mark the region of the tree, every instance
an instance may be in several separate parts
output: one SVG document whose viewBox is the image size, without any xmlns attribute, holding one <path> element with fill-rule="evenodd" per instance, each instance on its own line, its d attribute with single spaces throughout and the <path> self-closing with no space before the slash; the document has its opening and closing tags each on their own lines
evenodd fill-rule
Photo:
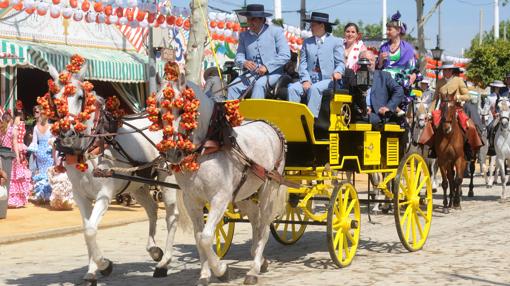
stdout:
<svg viewBox="0 0 510 286">
<path fill-rule="evenodd" d="M 500 38 L 503 39 L 505 38 L 504 34 L 505 30 L 504 28 L 506 25 L 506 39 L 510 41 L 510 20 L 506 20 L 508 21 L 501 21 L 500 24 Z M 488 42 L 494 42 L 494 39 L 493 26 L 490 31 L 487 31 L 483 32 L 482 41 L 483 43 Z M 471 45 L 470 49 L 471 49 L 476 46 L 479 46 L 479 40 L 480 36 L 478 33 L 471 41 Z"/>
<path fill-rule="evenodd" d="M 467 68 L 467 76 L 469 80 L 484 88 L 491 82 L 495 80 L 501 80 L 510 69 L 510 41 L 498 40 L 499 41 L 488 42 L 473 47 L 465 54 L 472 59 Z"/>
<path fill-rule="evenodd" d="M 424 27 L 426 23 L 444 0 L 437 0 L 433 6 L 428 13 L 424 17 L 424 5 L 425 0 L 416 0 L 417 18 L 417 28 L 418 26 L 417 34 L 418 38 L 417 40 L 417 44 L 419 55 L 419 60 L 420 72 L 425 75 L 426 63 L 426 57 L 425 40 Z M 504 0 L 507 1 L 509 0 Z"/>
<path fill-rule="evenodd" d="M 186 80 L 199 85 L 201 84 L 201 77 L 200 79 L 205 44 L 207 41 L 207 30 L 208 24 L 204 21 L 208 14 L 208 0 L 192 0 L 190 4 L 191 8 L 191 19 L 190 31 L 186 54 L 186 66 L 185 70 Z"/>
<path fill-rule="evenodd" d="M 376 24 L 364 24 L 363 21 L 358 21 L 356 24 L 358 25 L 360 33 L 362 33 L 364 39 L 381 39 L 380 31 L 382 23 Z M 338 19 L 334 22 L 337 23 L 337 24 L 333 30 L 332 34 L 338 37 L 343 37 L 344 35 L 344 28 L 347 23 L 341 23 Z"/>
</svg>

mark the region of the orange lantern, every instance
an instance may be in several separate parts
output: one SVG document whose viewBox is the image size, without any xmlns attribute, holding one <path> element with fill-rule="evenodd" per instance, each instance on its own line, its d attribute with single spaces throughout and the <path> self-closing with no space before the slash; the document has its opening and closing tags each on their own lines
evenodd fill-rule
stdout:
<svg viewBox="0 0 510 286">
<path fill-rule="evenodd" d="M 145 19 L 146 13 L 147 12 L 143 12 L 145 11 L 139 9 L 137 14 L 136 19 L 137 21 L 141 22 Z"/>
<path fill-rule="evenodd" d="M 179 27 L 181 27 L 182 26 L 184 21 L 182 17 L 178 17 L 175 22 L 175 24 Z"/>
<path fill-rule="evenodd" d="M 94 10 L 98 13 L 102 12 L 104 8 L 103 7 L 102 3 L 100 2 L 95 2 L 94 5 Z"/>
<path fill-rule="evenodd" d="M 219 23 L 218 21 L 218 25 L 217 25 L 219 29 L 224 29 L 225 27 L 225 22 L 220 21 Z"/>
<path fill-rule="evenodd" d="M 190 21 L 191 20 L 187 19 L 183 22 L 185 23 L 183 24 L 185 29 L 188 30 L 190 29 Z"/>
<path fill-rule="evenodd" d="M 166 21 L 168 25 L 174 25 L 175 23 L 175 16 L 170 15 L 166 17 Z"/>
<path fill-rule="evenodd" d="M 303 43 L 303 39 L 302 38 L 298 38 L 297 40 L 297 44 L 300 45 L 304 44 Z"/>
<path fill-rule="evenodd" d="M 230 30 L 232 30 L 233 26 L 234 26 L 232 22 L 227 22 L 226 24 L 226 28 Z"/>
<path fill-rule="evenodd" d="M 72 8 L 77 8 L 78 6 L 78 1 L 76 0 L 70 0 L 69 3 Z"/>
<path fill-rule="evenodd" d="M 218 40 L 219 35 L 217 33 L 213 33 L 212 35 L 212 39 L 214 40 Z"/>
<path fill-rule="evenodd" d="M 225 41 L 225 37 L 222 33 L 220 36 L 219 34 L 218 40 L 221 41 Z"/>
<path fill-rule="evenodd" d="M 85 0 L 82 4 L 82 11 L 87 12 L 90 8 L 90 2 L 89 4 L 88 0 Z"/>
<path fill-rule="evenodd" d="M 46 15 L 48 10 L 44 9 L 37 9 L 37 11 L 38 15 L 42 16 Z"/>
<path fill-rule="evenodd" d="M 127 8 L 126 15 L 126 16 L 129 21 L 133 21 L 134 17 L 134 12 L 133 10 L 129 8 L 128 10 Z"/>
<path fill-rule="evenodd" d="M 156 14 L 152 13 L 150 13 L 147 18 L 147 21 L 151 24 L 155 21 L 156 17 Z"/>
<path fill-rule="evenodd" d="M 160 14 L 159 16 L 158 14 L 157 21 L 156 19 L 158 25 L 160 25 L 164 23 L 166 19 L 165 16 Z"/>
<path fill-rule="evenodd" d="M 111 5 L 109 5 L 105 7 L 104 12 L 106 16 L 111 16 L 113 12 L 113 9 Z"/>
<path fill-rule="evenodd" d="M 9 0 L 4 0 L 6 1 L 0 1 L 0 8 L 4 9 L 8 7 L 9 5 Z"/>
<path fill-rule="evenodd" d="M 233 29 L 234 32 L 238 32 L 240 29 L 240 24 L 236 22 L 235 24 L 234 22 Z"/>
<path fill-rule="evenodd" d="M 217 22 L 215 21 L 210 21 L 210 27 L 214 29 L 215 28 L 217 27 Z"/>
<path fill-rule="evenodd" d="M 56 5 L 60 4 L 60 0 L 52 0 L 52 2 L 55 6 Z"/>
<path fill-rule="evenodd" d="M 35 8 L 29 8 L 31 9 L 27 9 L 24 11 L 28 14 L 32 14 L 35 10 Z"/>
<path fill-rule="evenodd" d="M 123 17 L 124 12 L 123 9 L 124 8 L 119 7 L 117 9 L 116 7 L 115 13 L 117 16 L 119 18 Z"/>
<path fill-rule="evenodd" d="M 21 11 L 23 8 L 23 4 L 24 3 L 20 2 L 19 3 L 13 6 L 13 8 L 17 11 Z"/>
</svg>

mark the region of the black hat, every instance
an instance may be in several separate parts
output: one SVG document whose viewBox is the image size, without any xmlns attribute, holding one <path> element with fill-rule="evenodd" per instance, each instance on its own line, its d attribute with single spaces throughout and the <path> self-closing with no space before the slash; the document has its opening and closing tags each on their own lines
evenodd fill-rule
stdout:
<svg viewBox="0 0 510 286">
<path fill-rule="evenodd" d="M 272 16 L 272 14 L 267 12 L 265 12 L 264 5 L 260 4 L 250 4 L 248 5 L 247 5 L 246 9 L 247 10 L 238 12 L 239 15 L 249 17 L 260 17 L 264 18 L 267 17 Z"/>
<path fill-rule="evenodd" d="M 325 13 L 316 12 L 312 12 L 311 17 L 308 19 L 303 20 L 306 22 L 316 22 L 323 23 L 331 25 L 332 26 L 337 24 L 329 22 L 329 14 Z"/>
</svg>

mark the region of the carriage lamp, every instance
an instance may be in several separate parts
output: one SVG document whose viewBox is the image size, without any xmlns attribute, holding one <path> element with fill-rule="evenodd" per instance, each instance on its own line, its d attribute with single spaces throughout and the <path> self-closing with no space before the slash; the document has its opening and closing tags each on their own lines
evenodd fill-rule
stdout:
<svg viewBox="0 0 510 286">
<path fill-rule="evenodd" d="M 435 73 L 436 76 L 435 85 L 437 88 L 437 82 L 439 74 L 439 68 L 438 64 L 442 57 L 443 50 L 437 46 L 433 49 L 431 49 L 432 56 L 434 61 L 436 62 Z"/>
<path fill-rule="evenodd" d="M 365 91 L 367 90 L 372 86 L 373 80 L 372 72 L 369 67 L 371 63 L 370 62 L 369 60 L 365 58 L 361 58 L 358 62 L 359 68 L 357 72 L 356 73 L 356 84 L 360 90 Z"/>
</svg>

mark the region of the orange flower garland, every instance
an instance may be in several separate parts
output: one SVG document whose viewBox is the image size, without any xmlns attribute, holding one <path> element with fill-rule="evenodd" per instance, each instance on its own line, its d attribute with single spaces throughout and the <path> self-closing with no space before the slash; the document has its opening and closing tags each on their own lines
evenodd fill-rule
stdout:
<svg viewBox="0 0 510 286">
<path fill-rule="evenodd" d="M 241 114 L 239 110 L 239 105 L 240 101 L 238 100 L 234 100 L 232 101 L 228 101 L 225 103 L 226 111 L 226 118 L 231 125 L 233 127 L 240 126 L 244 118 Z"/>
<path fill-rule="evenodd" d="M 107 99 L 105 104 L 106 108 L 106 110 L 110 112 L 115 119 L 119 119 L 123 116 L 125 115 L 125 111 L 121 108 L 120 107 L 120 101 L 116 96 L 112 96 Z"/>
</svg>

